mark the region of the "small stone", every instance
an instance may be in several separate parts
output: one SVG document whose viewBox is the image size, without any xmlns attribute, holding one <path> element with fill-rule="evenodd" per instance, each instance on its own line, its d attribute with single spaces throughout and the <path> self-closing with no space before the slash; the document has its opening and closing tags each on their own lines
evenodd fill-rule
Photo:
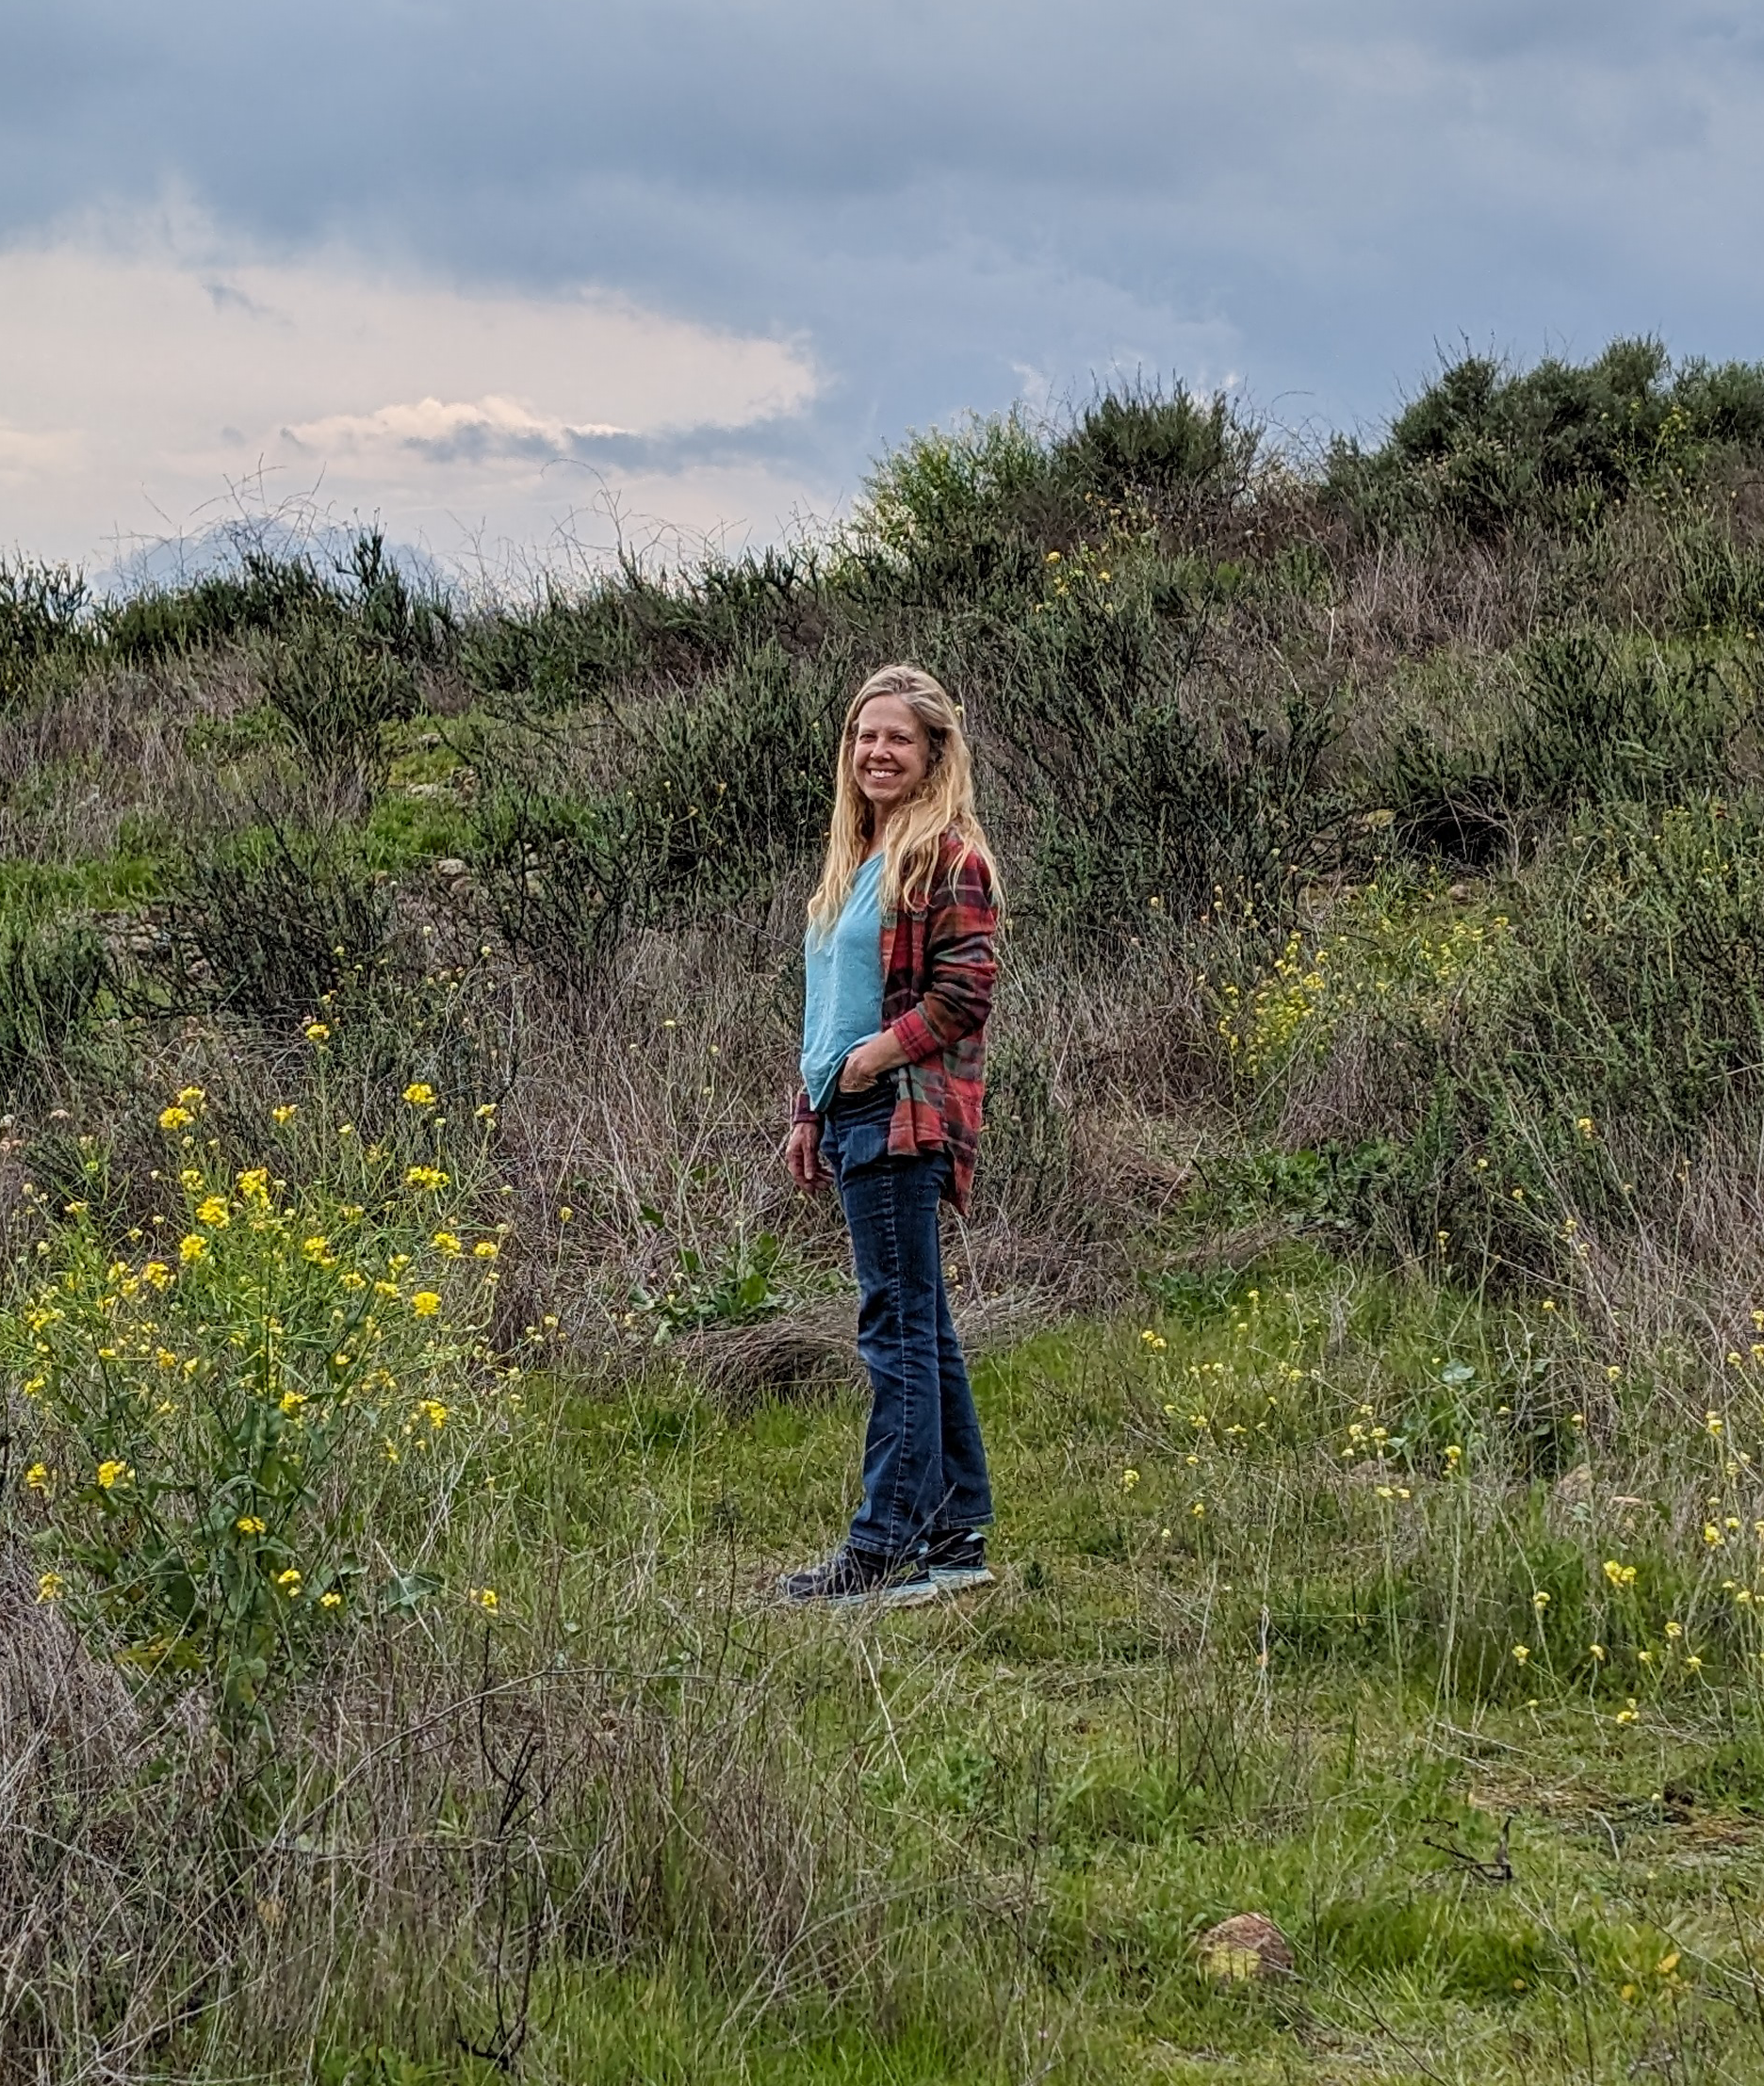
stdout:
<svg viewBox="0 0 1764 2086">
<path fill-rule="evenodd" d="M 1207 1931 L 1197 1943 L 1198 1961 L 1204 1973 L 1222 1981 L 1239 1981 L 1254 1979 L 1289 1978 L 1296 1974 L 1291 1947 L 1279 1927 L 1263 1914 L 1248 1913 L 1231 1916 Z"/>
<path fill-rule="evenodd" d="M 1583 1463 L 1574 1467 L 1560 1476 L 1552 1487 L 1551 1498 L 1554 1505 L 1566 1511 L 1592 1505 L 1593 1490 L 1591 1465 Z"/>
<path fill-rule="evenodd" d="M 463 858 L 448 857 L 437 860 L 434 866 L 435 874 L 445 880 L 452 881 L 468 875 L 468 865 Z"/>
</svg>

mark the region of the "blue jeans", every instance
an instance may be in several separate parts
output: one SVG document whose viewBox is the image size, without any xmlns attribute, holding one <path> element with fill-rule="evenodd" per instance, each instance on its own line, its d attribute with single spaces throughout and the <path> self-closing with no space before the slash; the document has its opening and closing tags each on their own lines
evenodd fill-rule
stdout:
<svg viewBox="0 0 1764 2086">
<path fill-rule="evenodd" d="M 939 1205 L 949 1169 L 946 1156 L 893 1157 L 886 1149 L 896 1084 L 887 1076 L 861 1095 L 835 1095 L 823 1119 L 820 1150 L 838 1184 L 852 1237 L 859 1295 L 858 1344 L 874 1398 L 863 1455 L 863 1502 L 851 1526 L 854 1547 L 893 1560 L 909 1558 L 931 1534 L 980 1526 L 992 1519 L 991 1496 L 979 1423 L 958 1339 L 950 1314 L 939 1239 Z"/>
</svg>

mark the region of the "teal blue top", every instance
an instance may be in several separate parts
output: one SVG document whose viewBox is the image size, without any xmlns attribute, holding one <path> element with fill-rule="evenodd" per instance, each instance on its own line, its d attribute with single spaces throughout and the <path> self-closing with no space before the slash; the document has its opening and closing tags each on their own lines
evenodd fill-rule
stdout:
<svg viewBox="0 0 1764 2086">
<path fill-rule="evenodd" d="M 811 922 L 805 938 L 806 986 L 801 1073 L 812 1106 L 819 1112 L 826 1106 L 845 1056 L 858 1043 L 880 1030 L 883 991 L 881 947 L 880 882 L 884 857 L 879 852 L 861 864 L 841 911 L 829 931 L 820 931 Z"/>
</svg>

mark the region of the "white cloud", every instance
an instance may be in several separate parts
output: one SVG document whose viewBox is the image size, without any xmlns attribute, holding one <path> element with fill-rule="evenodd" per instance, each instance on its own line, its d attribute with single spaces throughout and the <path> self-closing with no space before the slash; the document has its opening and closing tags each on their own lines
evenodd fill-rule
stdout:
<svg viewBox="0 0 1764 2086">
<path fill-rule="evenodd" d="M 473 289 L 376 270 L 345 251 L 216 265 L 202 226 L 106 237 L 99 228 L 0 253 L 0 539 L 35 554 L 91 558 L 109 544 L 200 530 L 231 508 L 231 490 L 249 479 L 263 499 L 311 498 L 339 513 L 378 513 L 393 536 L 421 541 L 445 557 L 468 539 L 537 543 L 605 486 L 609 439 L 626 437 L 677 454 L 803 414 L 817 397 L 818 375 L 802 345 L 678 319 L 590 287 L 547 296 Z M 671 503 L 653 466 L 630 487 L 691 530 L 745 522 L 764 532 L 820 490 L 759 464 L 682 480 Z"/>
</svg>

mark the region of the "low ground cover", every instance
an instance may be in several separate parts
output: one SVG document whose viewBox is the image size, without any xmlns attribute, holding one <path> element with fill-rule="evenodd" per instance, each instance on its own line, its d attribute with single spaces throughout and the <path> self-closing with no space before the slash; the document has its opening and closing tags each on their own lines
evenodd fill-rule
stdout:
<svg viewBox="0 0 1764 2086">
<path fill-rule="evenodd" d="M 326 2077 L 460 2078 L 514 2063 L 530 2078 L 1584 2078 L 1657 2061 L 1698 2079 L 1750 2077 L 1764 1862 L 1759 1444 L 1736 1411 L 1664 1410 L 1658 1385 L 1619 1380 L 1547 1312 L 1493 1307 L 1436 1278 L 1376 1276 L 1299 1248 L 1232 1274 L 1177 1275 L 1127 1322 L 1051 1332 L 984 1365 L 977 1388 L 1006 1506 L 996 1589 L 890 1620 L 817 1621 L 772 1605 L 769 1573 L 834 1540 L 848 1504 L 860 1413 L 850 1396 L 731 1413 L 670 1367 L 593 1386 L 538 1366 L 486 1421 L 400 1386 L 394 1418 L 328 1357 L 287 1419 L 292 1483 L 237 1441 L 237 1468 L 187 1453 L 179 1489 L 147 1461 L 160 1383 L 105 1434 L 72 1392 L 95 1370 L 139 1367 L 125 1325 L 134 1269 L 92 1264 L 76 1217 L 55 1224 L 33 1335 L 43 1343 L 30 1538 L 42 1576 L 10 1589 L 9 1688 L 36 1690 L 41 1727 L 10 1780 L 9 1892 L 33 1903 L 12 2048 L 141 2071 L 314 2064 Z M 332 1299 L 374 1272 L 390 1328 L 429 1298 L 422 1189 L 403 1269 L 398 1231 L 296 1243 L 247 1184 L 177 1220 L 212 1247 L 145 1279 L 160 1330 L 212 1366 L 169 1376 L 196 1386 L 335 1341 Z M 195 1626 L 176 1637 L 186 1669 L 260 1662 L 248 1718 L 227 1688 L 191 1691 L 140 1619 L 164 1605 L 167 1548 L 188 1576 L 226 1592 L 262 1557 L 234 1643 Z M 1292 1980 L 1219 1986 L 1196 1962 L 1200 1931 L 1246 1907 L 1273 1916 L 1296 1951 Z M 82 1665 L 68 1623 L 88 1573 L 86 1640 L 117 1648 L 134 1688 Z M 261 1212 L 229 1313 L 199 1286 Z M 376 1469 L 349 1468 L 317 1436 L 360 1423 Z M 194 1785 L 207 1789 L 222 1831 L 178 1845 Z M 253 1281 L 286 1241 L 293 1288 Z M 106 1701 L 105 1736 L 65 1721 Z"/>
</svg>

